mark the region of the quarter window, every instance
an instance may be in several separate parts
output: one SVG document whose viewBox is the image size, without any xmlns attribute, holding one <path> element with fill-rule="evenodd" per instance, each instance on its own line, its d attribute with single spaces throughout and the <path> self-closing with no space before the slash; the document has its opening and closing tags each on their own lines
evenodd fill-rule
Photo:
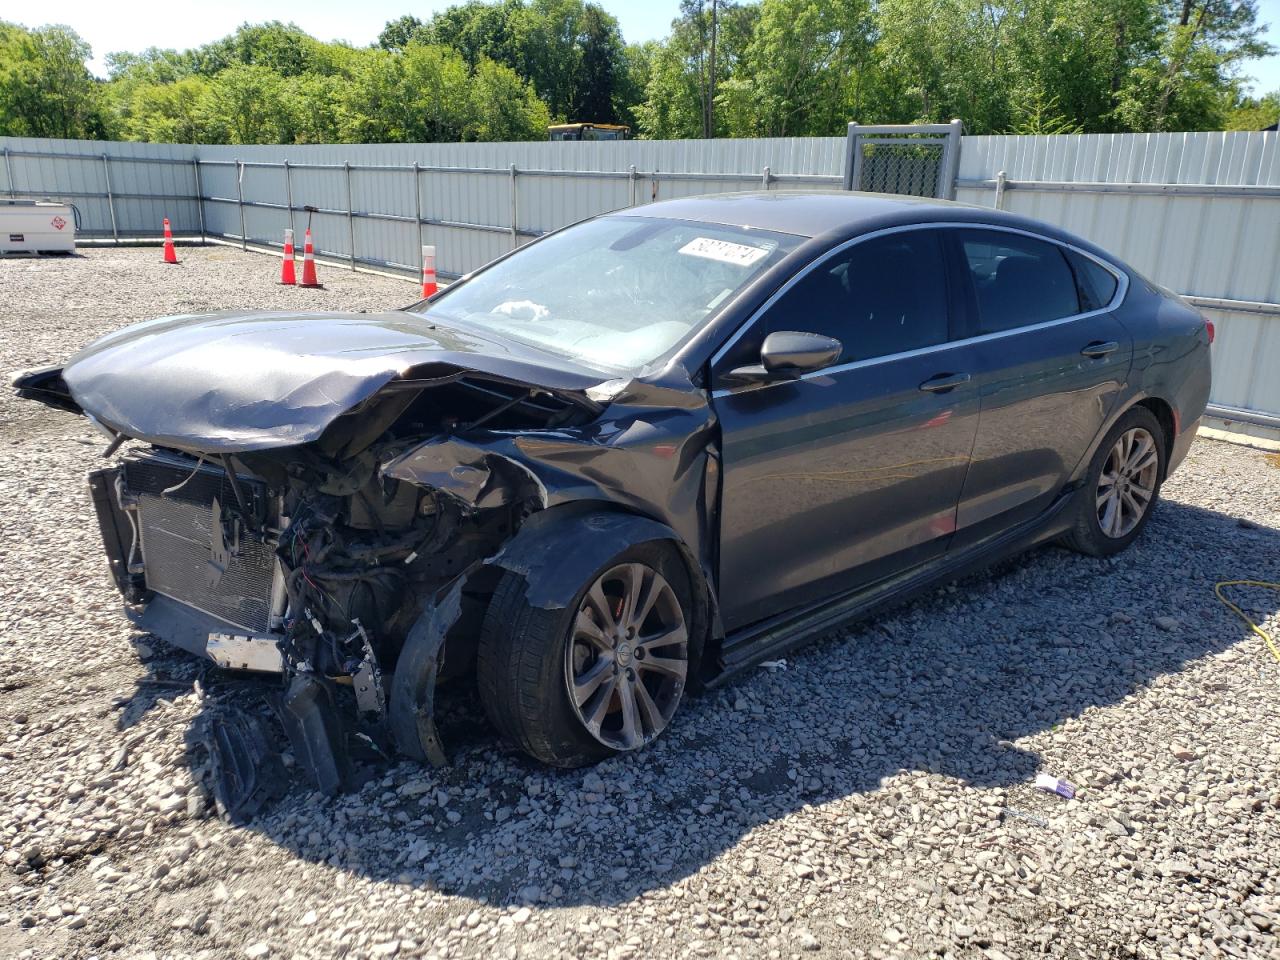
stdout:
<svg viewBox="0 0 1280 960">
<path fill-rule="evenodd" d="M 1071 249 L 1067 254 L 1075 273 L 1082 307 L 1085 311 L 1101 309 L 1110 303 L 1116 292 L 1118 281 L 1114 274 L 1100 265 L 1095 261 Z"/>
<path fill-rule="evenodd" d="M 1075 277 L 1060 246 L 1020 235 L 994 231 L 960 230 L 962 248 L 975 288 L 980 333 L 993 333 L 1063 318 L 1082 312 Z"/>
<path fill-rule="evenodd" d="M 843 346 L 841 363 L 893 354 L 943 343 L 948 340 L 948 316 L 944 260 L 937 230 L 914 230 L 891 234 L 858 243 L 814 268 L 768 310 L 764 333 L 785 330 L 819 333 L 840 340 Z"/>
</svg>

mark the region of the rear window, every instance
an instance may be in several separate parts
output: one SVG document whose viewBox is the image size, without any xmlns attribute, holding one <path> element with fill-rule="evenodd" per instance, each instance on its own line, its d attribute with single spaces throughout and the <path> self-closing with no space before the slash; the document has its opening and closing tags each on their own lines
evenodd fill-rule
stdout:
<svg viewBox="0 0 1280 960">
<path fill-rule="evenodd" d="M 962 248 L 973 281 L 978 308 L 980 333 L 994 333 L 1063 318 L 1082 312 L 1075 277 L 1061 247 L 1056 244 L 1002 231 L 960 230 Z"/>
</svg>

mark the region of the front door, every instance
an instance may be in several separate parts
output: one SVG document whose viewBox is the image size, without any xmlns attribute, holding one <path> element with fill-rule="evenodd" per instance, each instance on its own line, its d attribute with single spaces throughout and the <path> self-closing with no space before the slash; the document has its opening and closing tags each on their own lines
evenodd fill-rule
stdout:
<svg viewBox="0 0 1280 960">
<path fill-rule="evenodd" d="M 794 379 L 752 386 L 722 386 L 713 392 L 722 434 L 723 481 L 720 515 L 719 597 L 726 629 L 733 630 L 791 608 L 875 581 L 942 553 L 955 526 L 956 509 L 977 427 L 978 397 L 971 375 L 972 355 L 968 345 L 950 344 L 949 297 L 940 230 L 914 229 L 886 233 L 836 250 L 784 288 L 713 365 L 714 378 L 735 366 L 758 363 L 760 345 L 769 332 L 791 329 L 839 338 L 844 349 L 836 366 Z"/>
</svg>

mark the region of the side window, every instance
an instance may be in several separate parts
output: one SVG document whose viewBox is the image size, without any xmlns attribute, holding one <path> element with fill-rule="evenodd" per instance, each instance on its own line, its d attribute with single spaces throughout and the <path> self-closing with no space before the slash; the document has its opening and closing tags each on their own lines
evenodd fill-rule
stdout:
<svg viewBox="0 0 1280 960">
<path fill-rule="evenodd" d="M 774 304 L 763 319 L 766 333 L 791 330 L 823 334 L 842 341 L 841 363 L 872 358 L 944 343 L 948 340 L 948 318 L 945 270 L 938 230 L 901 231 L 859 243 L 819 265 Z"/>
<path fill-rule="evenodd" d="M 973 280 L 978 310 L 979 333 L 993 333 L 1066 317 L 1082 312 L 1074 275 L 1060 246 L 1020 235 L 991 230 L 961 230 L 960 235 L 962 249 Z"/>
<path fill-rule="evenodd" d="M 1111 272 L 1093 260 L 1073 250 L 1068 250 L 1067 255 L 1074 271 L 1078 286 L 1082 309 L 1087 311 L 1101 309 L 1111 302 L 1118 286 L 1118 280 Z"/>
</svg>

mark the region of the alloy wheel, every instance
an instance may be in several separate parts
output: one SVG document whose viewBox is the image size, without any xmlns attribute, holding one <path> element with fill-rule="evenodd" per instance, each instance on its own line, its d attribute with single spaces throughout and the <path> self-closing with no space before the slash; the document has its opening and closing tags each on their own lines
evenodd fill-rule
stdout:
<svg viewBox="0 0 1280 960">
<path fill-rule="evenodd" d="M 1159 459 L 1156 442 L 1151 433 L 1141 426 L 1124 431 L 1117 439 L 1103 466 L 1096 493 L 1097 518 L 1102 532 L 1111 539 L 1122 539 L 1134 530 L 1148 510 L 1154 498 L 1158 479 Z"/>
<path fill-rule="evenodd" d="M 641 562 L 625 562 L 606 571 L 589 587 L 576 613 L 566 651 L 565 673 L 569 699 L 585 728 L 600 742 L 618 751 L 633 750 L 653 740 L 667 727 L 678 706 L 688 672 L 688 632 L 682 605 L 667 580 L 656 570 Z"/>
</svg>

